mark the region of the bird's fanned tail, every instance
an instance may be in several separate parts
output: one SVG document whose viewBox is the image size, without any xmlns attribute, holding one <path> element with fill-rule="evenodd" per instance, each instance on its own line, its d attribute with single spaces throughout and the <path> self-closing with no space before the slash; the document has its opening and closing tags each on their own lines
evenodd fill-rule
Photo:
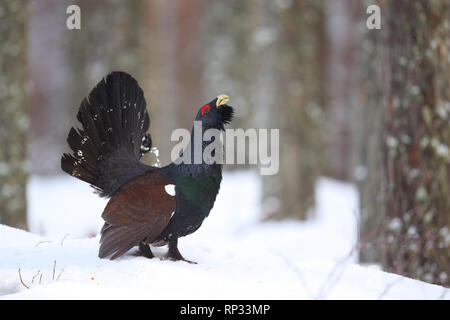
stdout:
<svg viewBox="0 0 450 320">
<path fill-rule="evenodd" d="M 134 78 L 123 72 L 112 72 L 100 81 L 97 85 L 82 102 L 76 119 L 82 124 L 82 129 L 71 128 L 67 141 L 73 153 L 69 154 L 65 153 L 61 160 L 62 170 L 73 176 L 90 184 L 98 191 L 101 196 L 112 196 L 124 182 L 135 176 L 143 173 L 152 168 L 139 162 L 143 150 L 148 151 L 151 147 L 151 139 L 147 132 L 150 125 L 150 120 L 146 107 L 146 103 L 143 92 Z"/>
</svg>

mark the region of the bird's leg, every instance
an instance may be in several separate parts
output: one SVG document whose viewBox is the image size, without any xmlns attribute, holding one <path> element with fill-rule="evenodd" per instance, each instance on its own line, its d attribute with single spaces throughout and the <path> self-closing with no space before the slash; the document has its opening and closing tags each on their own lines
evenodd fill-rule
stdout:
<svg viewBox="0 0 450 320">
<path fill-rule="evenodd" d="M 140 242 L 139 245 L 139 255 L 141 255 L 147 258 L 153 258 L 154 256 L 151 250 L 149 245 L 147 245 L 143 242 Z"/>
<path fill-rule="evenodd" d="M 181 260 L 192 264 L 196 264 L 196 262 L 191 261 L 184 258 L 179 251 L 177 246 L 178 242 L 178 238 L 173 238 L 169 240 L 168 245 L 168 251 L 167 258 L 174 261 L 178 261 Z"/>
</svg>

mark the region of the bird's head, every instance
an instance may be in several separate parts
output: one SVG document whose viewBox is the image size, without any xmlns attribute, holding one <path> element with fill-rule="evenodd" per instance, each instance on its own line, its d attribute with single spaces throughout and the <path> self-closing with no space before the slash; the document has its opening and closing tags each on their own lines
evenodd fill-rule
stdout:
<svg viewBox="0 0 450 320">
<path fill-rule="evenodd" d="M 214 128 L 221 130 L 224 130 L 224 126 L 232 121 L 234 113 L 234 109 L 230 106 L 226 104 L 229 100 L 229 98 L 227 95 L 221 94 L 210 102 L 201 107 L 195 119 L 197 121 L 202 121 L 202 126 L 204 130 Z"/>
</svg>

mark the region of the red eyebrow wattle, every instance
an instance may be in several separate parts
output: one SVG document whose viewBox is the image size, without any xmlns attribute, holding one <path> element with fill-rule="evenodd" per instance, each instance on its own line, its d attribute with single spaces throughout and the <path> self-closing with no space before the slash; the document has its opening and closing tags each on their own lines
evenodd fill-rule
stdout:
<svg viewBox="0 0 450 320">
<path fill-rule="evenodd" d="M 210 106 L 208 105 L 204 105 L 201 110 L 202 117 L 204 114 L 205 109 L 210 109 Z"/>
</svg>

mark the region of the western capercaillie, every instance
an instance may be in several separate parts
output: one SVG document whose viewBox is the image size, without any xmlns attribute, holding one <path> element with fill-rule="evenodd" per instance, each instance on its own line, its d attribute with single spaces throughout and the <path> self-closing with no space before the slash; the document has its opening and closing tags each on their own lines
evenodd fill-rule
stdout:
<svg viewBox="0 0 450 320">
<path fill-rule="evenodd" d="M 102 214 L 105 223 L 101 231 L 99 257 L 114 259 L 122 255 L 135 246 L 139 246 L 139 253 L 149 258 L 154 257 L 149 245 L 161 245 L 168 244 L 168 259 L 186 261 L 177 249 L 178 238 L 189 234 L 198 229 L 213 207 L 222 179 L 222 165 L 215 162 L 209 163 L 194 161 L 194 152 L 190 153 L 193 160 L 180 163 L 176 161 L 162 168 L 144 165 L 140 160 L 141 156 L 152 148 L 152 141 L 149 133 L 150 121 L 143 92 L 136 80 L 125 72 L 113 72 L 103 78 L 82 102 L 77 115 L 82 128 L 78 129 L 71 128 L 67 141 L 73 153 L 62 155 L 61 166 L 63 171 L 90 184 L 101 196 L 110 198 Z M 202 123 L 202 132 L 208 129 L 223 130 L 225 124 L 231 122 L 234 109 L 226 104 L 229 100 L 226 95 L 220 95 L 201 108 L 194 119 Z M 194 131 L 188 148 L 193 148 Z M 202 152 L 209 143 L 202 142 Z"/>
</svg>

